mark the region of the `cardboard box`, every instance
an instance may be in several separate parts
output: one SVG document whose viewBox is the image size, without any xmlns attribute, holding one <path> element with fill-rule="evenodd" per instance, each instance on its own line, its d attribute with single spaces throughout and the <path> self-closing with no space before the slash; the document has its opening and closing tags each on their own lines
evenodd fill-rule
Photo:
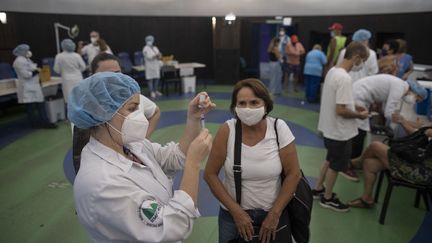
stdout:
<svg viewBox="0 0 432 243">
<path fill-rule="evenodd" d="M 51 74 L 50 67 L 47 65 L 43 65 L 43 66 L 40 71 L 39 76 L 40 80 L 42 83 L 45 82 L 49 81 L 51 78 Z"/>
</svg>

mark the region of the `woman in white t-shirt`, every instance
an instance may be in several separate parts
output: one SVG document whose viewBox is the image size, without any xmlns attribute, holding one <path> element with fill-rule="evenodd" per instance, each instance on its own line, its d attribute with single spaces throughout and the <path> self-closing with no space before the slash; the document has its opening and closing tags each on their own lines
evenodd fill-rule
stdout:
<svg viewBox="0 0 432 243">
<path fill-rule="evenodd" d="M 256 79 L 246 79 L 237 83 L 234 88 L 230 109 L 236 118 L 229 120 L 221 126 L 216 135 L 212 150 L 208 159 L 204 177 L 216 197 L 221 203 L 221 207 L 219 215 L 219 243 L 225 243 L 238 237 L 248 241 L 270 242 L 276 238 L 281 242 L 291 242 L 289 227 L 278 231 L 283 226 L 279 219 L 283 210 L 293 196 L 300 177 L 300 172 L 294 139 L 293 135 L 286 123 L 281 120 L 277 122 L 277 127 L 279 143 L 278 147 L 274 125 L 275 119 L 267 116 L 273 108 L 273 102 L 268 91 L 262 82 Z M 233 171 L 235 128 L 236 121 L 240 121 L 242 129 L 241 162 L 241 204 L 237 203 Z M 219 179 L 218 175 L 223 166 L 225 177 L 223 181 Z M 281 175 L 282 171 L 287 176 L 281 185 Z"/>
</svg>

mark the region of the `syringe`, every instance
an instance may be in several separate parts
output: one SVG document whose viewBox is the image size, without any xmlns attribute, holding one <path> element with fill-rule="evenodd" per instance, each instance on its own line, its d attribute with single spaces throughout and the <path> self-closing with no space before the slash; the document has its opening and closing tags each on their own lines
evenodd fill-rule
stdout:
<svg viewBox="0 0 432 243">
<path fill-rule="evenodd" d="M 205 107 L 202 106 L 202 104 L 205 100 L 205 95 L 203 94 L 202 93 L 199 97 L 199 103 L 198 107 L 201 109 Z M 205 129 L 205 116 L 203 112 L 202 112 L 200 116 L 200 122 L 202 130 L 204 127 Z"/>
</svg>

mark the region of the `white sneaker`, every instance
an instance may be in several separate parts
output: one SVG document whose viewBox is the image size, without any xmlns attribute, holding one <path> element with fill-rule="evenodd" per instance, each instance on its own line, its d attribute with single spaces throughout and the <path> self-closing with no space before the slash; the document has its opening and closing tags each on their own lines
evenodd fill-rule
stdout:
<svg viewBox="0 0 432 243">
<path fill-rule="evenodd" d="M 157 96 L 162 96 L 163 94 L 161 92 L 157 91 L 155 92 Z"/>
<path fill-rule="evenodd" d="M 156 93 L 152 91 L 150 94 L 151 99 L 152 98 L 155 98 L 156 97 Z"/>
</svg>

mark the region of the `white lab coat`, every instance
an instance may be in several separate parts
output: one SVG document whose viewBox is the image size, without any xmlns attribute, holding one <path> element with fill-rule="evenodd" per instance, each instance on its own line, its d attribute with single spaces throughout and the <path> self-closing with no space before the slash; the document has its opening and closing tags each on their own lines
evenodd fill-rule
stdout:
<svg viewBox="0 0 432 243">
<path fill-rule="evenodd" d="M 62 78 L 62 86 L 63 94 L 65 102 L 69 101 L 68 100 L 68 96 L 70 92 L 83 78 L 82 73 L 86 68 L 86 66 L 82 58 L 78 53 L 72 52 L 63 52 L 56 55 L 54 65 L 54 71 L 60 74 Z"/>
<path fill-rule="evenodd" d="M 186 192 L 179 190 L 173 192 L 172 183 L 166 175 L 173 175 L 176 170 L 183 168 L 185 159 L 185 155 L 181 152 L 177 144 L 172 142 L 163 147 L 159 144 L 153 143 L 147 140 L 140 143 L 133 143 L 129 148 L 145 165 L 138 164 L 122 156 L 91 137 L 89 142 L 84 148 L 81 155 L 81 166 L 74 183 L 74 198 L 79 219 L 86 229 L 94 242 L 179 242 L 190 235 L 194 221 L 200 215 L 194 204 L 192 199 Z M 146 214 L 145 210 L 150 210 L 150 214 Z"/>
<path fill-rule="evenodd" d="M 401 107 L 402 98 L 408 90 L 409 86 L 407 82 L 395 76 L 387 74 L 379 74 L 360 79 L 353 84 L 353 93 L 355 104 L 367 108 L 374 103 L 382 103 L 385 118 L 389 121 L 391 121 L 391 115 Z M 365 131 L 369 131 L 369 119 L 361 120 L 357 119 L 359 128 Z"/>
<path fill-rule="evenodd" d="M 157 56 L 159 53 L 160 55 L 159 49 L 155 46 L 150 46 L 146 45 L 143 49 L 143 52 L 145 64 L 145 72 L 146 78 L 147 80 L 154 79 L 160 79 L 160 72 L 161 62 Z"/>
<path fill-rule="evenodd" d="M 37 69 L 37 65 L 28 58 L 22 56 L 18 56 L 15 60 L 13 64 L 13 68 L 14 68 L 18 78 L 16 83 L 17 91 L 18 103 L 27 103 L 42 102 L 44 101 L 44 97 L 41 86 L 39 80 L 39 75 L 33 76 L 32 72 Z"/>
<path fill-rule="evenodd" d="M 368 59 L 364 62 L 364 66 L 361 70 L 357 71 L 350 71 L 349 74 L 352 78 L 352 82 L 355 83 L 356 81 L 365 77 L 377 74 L 379 70 L 378 68 L 377 57 L 375 51 L 369 49 L 369 55 Z M 337 65 L 339 65 L 342 61 L 346 51 L 345 47 L 344 49 L 342 49 L 340 53 L 337 61 Z"/>
</svg>

